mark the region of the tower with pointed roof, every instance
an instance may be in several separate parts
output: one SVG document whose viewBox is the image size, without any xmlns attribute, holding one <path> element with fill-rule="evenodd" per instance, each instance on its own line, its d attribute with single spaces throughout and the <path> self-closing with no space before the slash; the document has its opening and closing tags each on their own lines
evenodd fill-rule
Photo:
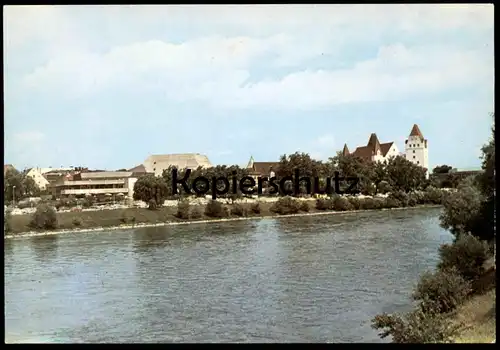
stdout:
<svg viewBox="0 0 500 350">
<path fill-rule="evenodd" d="M 417 124 L 414 124 L 411 130 L 410 134 L 408 138 L 405 142 L 405 153 L 406 159 L 410 161 L 415 164 L 419 165 L 427 169 L 426 176 L 428 179 L 429 175 L 429 169 L 428 146 L 428 140 L 424 138 L 424 137 Z"/>
</svg>

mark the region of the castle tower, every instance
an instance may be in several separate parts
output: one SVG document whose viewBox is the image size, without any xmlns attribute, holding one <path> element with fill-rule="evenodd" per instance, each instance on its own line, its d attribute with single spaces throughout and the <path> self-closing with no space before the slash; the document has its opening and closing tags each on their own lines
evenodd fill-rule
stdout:
<svg viewBox="0 0 500 350">
<path fill-rule="evenodd" d="M 348 156 L 350 153 L 349 148 L 348 150 L 347 144 L 345 144 L 343 149 L 342 151 L 342 155 L 344 156 Z"/>
<path fill-rule="evenodd" d="M 380 161 L 383 157 L 381 151 L 381 145 L 376 134 L 372 133 L 369 139 L 367 146 L 370 151 L 371 149 L 372 159 L 374 161 Z"/>
<path fill-rule="evenodd" d="M 412 129 L 408 138 L 405 142 L 405 153 L 406 159 L 410 161 L 427 169 L 426 178 L 429 178 L 429 171 L 428 148 L 428 140 L 424 138 L 417 124 L 414 124 Z"/>
</svg>

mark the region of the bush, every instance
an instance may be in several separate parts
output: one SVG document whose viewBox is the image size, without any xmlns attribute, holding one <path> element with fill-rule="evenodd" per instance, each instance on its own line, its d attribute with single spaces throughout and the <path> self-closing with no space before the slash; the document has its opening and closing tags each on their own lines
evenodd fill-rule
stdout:
<svg viewBox="0 0 500 350">
<path fill-rule="evenodd" d="M 300 205 L 300 211 L 307 212 L 311 211 L 310 210 L 310 207 L 308 201 L 302 201 L 302 203 Z"/>
<path fill-rule="evenodd" d="M 381 181 L 378 186 L 378 193 L 385 194 L 391 191 L 391 188 L 390 184 L 386 181 Z"/>
<path fill-rule="evenodd" d="M 339 196 L 333 196 L 331 200 L 332 200 L 332 209 L 336 211 L 346 211 L 353 210 L 353 207 L 347 198 Z"/>
<path fill-rule="evenodd" d="M 458 306 L 464 302 L 471 291 L 471 283 L 467 281 L 461 276 L 456 268 L 452 268 L 447 270 L 439 270 L 433 273 L 428 271 L 422 275 L 416 288 L 413 294 L 413 299 L 422 302 L 420 306 L 424 312 L 448 313 L 454 310 Z"/>
<path fill-rule="evenodd" d="M 288 196 L 287 197 L 279 198 L 270 208 L 271 212 L 276 213 L 281 215 L 294 214 L 298 213 L 300 210 L 300 203 L 296 200 Z"/>
<path fill-rule="evenodd" d="M 231 214 L 235 216 L 242 217 L 244 217 L 248 215 L 248 212 L 246 208 L 245 208 L 240 204 L 233 204 L 233 206 L 231 209 Z"/>
<path fill-rule="evenodd" d="M 348 199 L 352 206 L 354 210 L 360 210 L 362 206 L 361 201 L 359 198 L 353 197 L 348 198 Z"/>
<path fill-rule="evenodd" d="M 442 204 L 444 198 L 443 193 L 443 191 L 431 186 L 429 186 L 424 193 L 424 202 L 428 204 Z"/>
<path fill-rule="evenodd" d="M 467 281 L 476 281 L 485 271 L 484 263 L 492 256 L 490 255 L 488 243 L 480 240 L 471 235 L 466 234 L 461 236 L 452 244 L 444 244 L 439 248 L 440 260 L 437 268 L 444 270 L 456 268 L 459 274 Z"/>
<path fill-rule="evenodd" d="M 389 197 L 385 199 L 384 204 L 385 208 L 397 208 L 401 207 L 401 204 L 397 199 Z"/>
<path fill-rule="evenodd" d="M 123 210 L 121 217 L 120 216 L 120 221 L 124 224 L 130 223 L 134 223 L 136 220 L 135 216 L 129 215 L 124 211 Z"/>
<path fill-rule="evenodd" d="M 41 204 L 37 206 L 36 212 L 33 215 L 30 223 L 30 227 L 37 229 L 55 229 L 57 226 L 57 216 L 55 210 L 51 207 L 46 204 Z"/>
<path fill-rule="evenodd" d="M 316 202 L 315 206 L 317 210 L 332 210 L 333 208 L 333 201 L 330 199 L 329 199 L 320 198 L 316 200 Z"/>
<path fill-rule="evenodd" d="M 388 198 L 392 198 L 397 200 L 400 204 L 400 207 L 404 207 L 408 206 L 409 197 L 408 194 L 402 191 L 394 191 L 389 194 Z"/>
<path fill-rule="evenodd" d="M 30 208 L 33 206 L 33 203 L 27 200 L 26 201 L 22 201 L 17 203 L 17 206 L 19 209 L 23 209 Z"/>
<path fill-rule="evenodd" d="M 11 230 L 11 219 L 12 215 L 11 214 L 11 210 L 7 209 L 4 212 L 4 236 L 7 232 L 8 234 Z"/>
<path fill-rule="evenodd" d="M 157 203 L 155 199 L 150 199 L 148 202 L 148 209 L 151 210 L 157 210 L 158 208 L 158 207 Z"/>
<path fill-rule="evenodd" d="M 412 192 L 408 194 L 407 206 L 409 207 L 413 207 L 419 204 L 419 196 L 414 192 Z"/>
<path fill-rule="evenodd" d="M 216 218 L 221 218 L 229 216 L 228 215 L 227 210 L 228 209 L 223 206 L 223 204 L 215 200 L 212 200 L 206 205 L 205 210 L 205 215 L 209 217 Z"/>
<path fill-rule="evenodd" d="M 194 219 L 198 219 L 202 217 L 202 213 L 200 209 L 198 207 L 194 207 L 191 212 L 190 215 L 191 218 Z"/>
<path fill-rule="evenodd" d="M 373 198 L 362 198 L 364 199 L 360 199 L 360 209 L 369 210 L 377 209 L 377 204 Z"/>
<path fill-rule="evenodd" d="M 78 227 L 82 225 L 82 219 L 80 218 L 74 218 L 72 221 L 73 225 Z"/>
<path fill-rule="evenodd" d="M 423 312 L 420 308 L 411 312 L 404 314 L 398 314 L 390 315 L 386 313 L 375 316 L 372 320 L 372 328 L 377 329 L 382 329 L 382 332 L 378 334 L 381 338 L 385 338 L 391 335 L 393 343 L 451 343 L 454 337 L 458 334 L 459 326 L 453 324 L 451 320 L 443 314 Z"/>
<path fill-rule="evenodd" d="M 85 208 L 90 208 L 93 204 L 94 206 L 94 198 L 92 197 L 86 197 L 82 202 L 82 207 Z"/>
<path fill-rule="evenodd" d="M 259 203 L 256 203 L 252 204 L 250 209 L 252 212 L 252 213 L 256 214 L 260 214 L 261 210 L 260 205 Z"/>
<path fill-rule="evenodd" d="M 474 187 L 461 186 L 458 190 L 445 196 L 443 201 L 444 209 L 440 217 L 441 225 L 444 229 L 448 229 L 457 237 L 461 234 L 473 231 L 476 222 L 476 218 L 479 216 L 483 199 L 478 189 Z"/>
<path fill-rule="evenodd" d="M 186 220 L 190 218 L 190 205 L 189 200 L 185 199 L 181 200 L 180 200 L 177 205 L 177 210 L 176 217 L 182 219 Z"/>
</svg>

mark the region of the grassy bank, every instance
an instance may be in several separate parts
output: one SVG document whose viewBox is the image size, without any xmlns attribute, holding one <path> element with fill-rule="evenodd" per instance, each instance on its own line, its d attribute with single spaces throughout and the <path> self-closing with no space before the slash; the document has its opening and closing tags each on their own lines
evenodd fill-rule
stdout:
<svg viewBox="0 0 500 350">
<path fill-rule="evenodd" d="M 216 216 L 207 215 L 206 206 L 200 205 L 189 205 L 189 213 L 197 212 L 196 218 L 190 215 L 183 218 L 179 217 L 177 206 L 171 207 L 161 207 L 156 210 L 151 210 L 143 208 L 74 212 L 56 212 L 57 224 L 56 230 L 76 230 L 81 229 L 85 230 L 97 228 L 108 228 L 126 225 L 152 225 L 164 223 L 181 223 L 203 221 L 212 221 L 226 219 L 271 217 L 282 216 L 288 214 L 324 214 L 328 213 L 357 211 L 361 210 L 390 209 L 379 205 L 373 205 L 374 201 L 366 201 L 370 206 L 336 208 L 332 206 L 325 206 L 325 201 L 307 200 L 309 201 L 300 201 L 300 206 L 293 211 L 285 205 L 279 206 L 277 212 L 276 203 L 259 202 L 257 212 L 255 203 L 227 205 L 222 205 L 227 214 Z M 31 227 L 32 215 L 14 215 L 8 219 L 10 225 L 8 235 L 17 235 L 29 232 L 38 231 L 42 232 L 48 230 L 36 230 Z"/>
</svg>

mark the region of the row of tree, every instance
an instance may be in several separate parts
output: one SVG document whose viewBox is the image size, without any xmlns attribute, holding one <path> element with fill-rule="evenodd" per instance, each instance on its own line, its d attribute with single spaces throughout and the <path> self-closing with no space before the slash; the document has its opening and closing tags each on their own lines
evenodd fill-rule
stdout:
<svg viewBox="0 0 500 350">
<path fill-rule="evenodd" d="M 311 179 L 319 178 L 319 190 L 326 190 L 326 179 L 335 177 L 336 172 L 343 178 L 355 177 L 359 179 L 357 188 L 362 194 L 373 195 L 380 192 L 397 191 L 409 192 L 424 189 L 430 185 L 425 175 L 426 169 L 414 164 L 403 157 L 397 156 L 383 162 L 370 162 L 351 155 L 344 155 L 340 152 L 326 162 L 319 161 L 311 158 L 309 154 L 297 152 L 293 154 L 281 156 L 276 171 L 277 180 L 287 177 L 306 177 Z M 146 175 L 140 178 L 136 183 L 134 189 L 134 199 L 145 201 L 152 207 L 170 198 L 178 198 L 173 191 L 172 172 L 175 167 L 170 167 L 163 172 L 162 176 Z M 196 187 L 202 192 L 212 186 L 211 178 L 227 177 L 232 190 L 227 195 L 218 195 L 218 197 L 229 197 L 234 199 L 242 196 L 238 182 L 249 175 L 249 169 L 241 168 L 236 165 L 230 166 L 220 165 L 214 167 L 193 169 L 186 182 L 190 190 L 193 188 L 194 180 L 201 176 L 209 179 L 210 183 L 197 182 Z M 183 179 L 186 174 L 186 169 L 178 169 L 177 180 Z M 187 193 L 181 184 L 177 184 L 177 195 Z M 307 189 L 305 184 L 301 183 L 300 194 L 305 194 Z M 221 180 L 215 184 L 219 190 L 226 186 Z M 265 182 L 262 187 L 266 189 L 270 186 Z M 291 182 L 287 182 L 288 187 L 294 186 Z M 347 187 L 347 180 L 343 186 Z M 313 185 L 310 192 L 314 192 Z M 206 195 L 212 193 L 207 191 Z M 233 180 L 235 185 L 233 190 Z"/>
</svg>

